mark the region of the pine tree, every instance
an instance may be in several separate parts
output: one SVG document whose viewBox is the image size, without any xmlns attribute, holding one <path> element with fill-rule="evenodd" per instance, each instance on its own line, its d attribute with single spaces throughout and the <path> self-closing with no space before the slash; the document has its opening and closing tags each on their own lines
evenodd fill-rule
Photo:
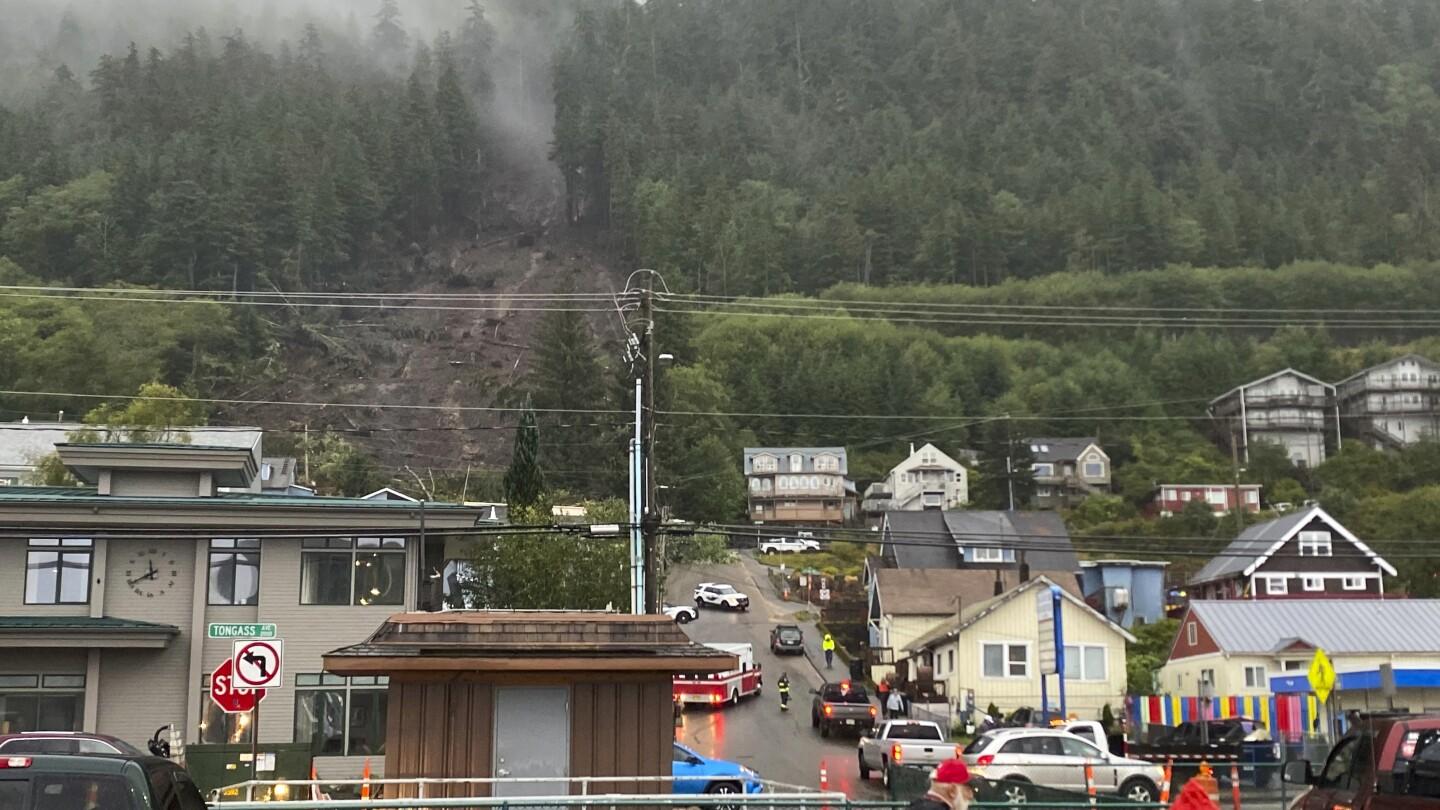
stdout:
<svg viewBox="0 0 1440 810">
<path fill-rule="evenodd" d="M 554 311 L 545 314 L 537 330 L 534 364 L 527 376 L 527 385 L 536 406 L 547 411 L 540 423 L 551 427 L 547 441 L 541 447 L 542 458 L 554 481 L 572 494 L 599 494 L 597 476 L 585 472 L 596 467 L 592 460 L 595 454 L 579 442 L 594 431 L 558 429 L 558 425 L 573 423 L 580 417 L 571 412 L 603 407 L 606 373 L 596 354 L 595 346 L 585 319 L 577 313 Z"/>
<path fill-rule="evenodd" d="M 402 59 L 408 48 L 408 37 L 400 21 L 401 13 L 398 6 L 398 0 L 382 0 L 381 6 L 375 17 L 377 21 L 372 31 L 372 40 L 377 50 L 386 58 L 392 60 Z"/>
<path fill-rule="evenodd" d="M 478 189 L 480 168 L 480 139 L 478 122 L 463 89 L 453 56 L 449 49 L 439 49 L 438 54 L 440 66 L 434 103 L 439 144 L 436 157 L 439 190 L 443 211 L 453 223 L 468 215 L 468 201 Z"/>
<path fill-rule="evenodd" d="M 539 461 L 540 443 L 540 433 L 531 399 L 527 395 L 515 438 L 511 463 L 504 477 L 504 487 L 507 504 L 513 508 L 533 506 L 541 501 L 546 488 L 544 477 Z"/>
</svg>

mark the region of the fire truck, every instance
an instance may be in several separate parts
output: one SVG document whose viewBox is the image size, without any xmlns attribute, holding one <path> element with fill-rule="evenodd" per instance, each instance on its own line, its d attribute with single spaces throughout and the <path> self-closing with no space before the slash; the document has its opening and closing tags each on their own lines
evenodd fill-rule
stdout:
<svg viewBox="0 0 1440 810">
<path fill-rule="evenodd" d="M 689 705 L 719 706 L 738 703 L 742 697 L 760 694 L 762 687 L 762 675 L 760 665 L 754 661 L 752 645 L 748 643 L 710 643 L 705 646 L 736 656 L 739 664 L 737 668 L 726 672 L 707 674 L 676 674 L 673 679 L 673 696 L 676 703 L 682 707 Z"/>
</svg>

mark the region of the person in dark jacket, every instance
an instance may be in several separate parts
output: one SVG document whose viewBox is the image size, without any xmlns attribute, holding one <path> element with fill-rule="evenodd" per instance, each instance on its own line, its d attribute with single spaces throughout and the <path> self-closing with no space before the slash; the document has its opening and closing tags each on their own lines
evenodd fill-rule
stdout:
<svg viewBox="0 0 1440 810">
<path fill-rule="evenodd" d="M 933 774 L 929 791 L 909 804 L 907 810 L 966 810 L 974 795 L 973 790 L 969 785 L 970 777 L 968 769 L 963 761 L 957 758 L 945 761 L 938 766 Z"/>
</svg>

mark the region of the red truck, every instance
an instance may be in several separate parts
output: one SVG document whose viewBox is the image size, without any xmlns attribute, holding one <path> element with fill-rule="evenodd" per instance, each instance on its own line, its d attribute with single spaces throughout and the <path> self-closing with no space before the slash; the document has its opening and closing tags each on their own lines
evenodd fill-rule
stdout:
<svg viewBox="0 0 1440 810">
<path fill-rule="evenodd" d="M 1307 760 L 1293 760 L 1285 764 L 1283 776 L 1286 782 L 1308 785 L 1309 789 L 1290 806 L 1295 810 L 1440 810 L 1440 715 L 1362 715 L 1336 744 L 1318 774 Z"/>
</svg>

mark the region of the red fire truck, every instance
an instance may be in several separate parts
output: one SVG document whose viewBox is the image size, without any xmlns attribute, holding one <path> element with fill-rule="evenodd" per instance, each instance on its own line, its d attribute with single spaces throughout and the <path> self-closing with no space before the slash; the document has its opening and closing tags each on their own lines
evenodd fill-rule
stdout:
<svg viewBox="0 0 1440 810">
<path fill-rule="evenodd" d="M 673 693 L 675 702 L 681 706 L 692 705 L 719 706 L 728 703 L 738 703 L 742 697 L 760 694 L 762 687 L 761 666 L 754 661 L 752 645 L 747 643 L 712 643 L 705 646 L 737 656 L 739 664 L 737 668 L 726 672 L 709 674 L 676 674 L 673 679 Z"/>
</svg>

